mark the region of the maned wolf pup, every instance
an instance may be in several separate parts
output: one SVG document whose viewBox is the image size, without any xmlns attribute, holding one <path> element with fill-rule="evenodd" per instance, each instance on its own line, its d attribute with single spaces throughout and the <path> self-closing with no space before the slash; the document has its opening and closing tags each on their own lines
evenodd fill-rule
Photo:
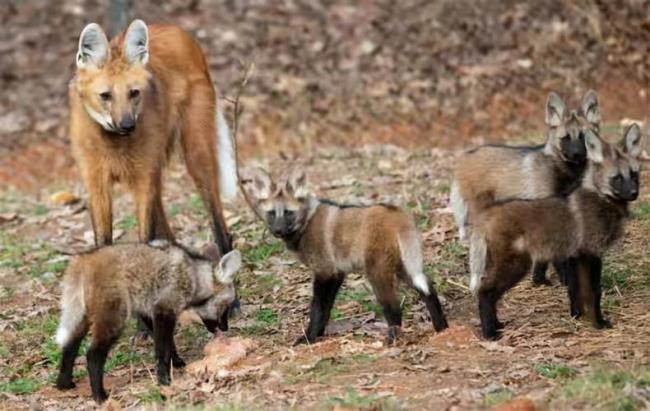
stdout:
<svg viewBox="0 0 650 411">
<path fill-rule="evenodd" d="M 118 338 L 129 316 L 139 316 L 150 327 L 153 334 L 157 364 L 158 382 L 163 385 L 170 384 L 170 361 L 177 367 L 183 366 L 184 362 L 177 354 L 173 338 L 177 316 L 187 308 L 194 308 L 210 332 L 228 329 L 227 309 L 236 296 L 232 278 L 242 262 L 238 251 L 228 252 L 217 265 L 197 255 L 165 241 L 156 241 L 149 244 L 128 244 L 108 246 L 78 256 L 71 262 L 62 285 L 61 306 L 62 310 L 60 322 L 56 335 L 56 341 L 62 349 L 62 358 L 56 386 L 60 389 L 68 389 L 76 386 L 72 380 L 73 365 L 82 339 L 90 330 L 92 338 L 87 354 L 87 364 L 93 398 L 99 403 L 108 398 L 103 385 L 103 369 L 109 350 Z"/>
<path fill-rule="evenodd" d="M 639 126 L 633 123 L 624 133 L 623 140 L 617 145 L 611 145 L 600 139 L 596 133 L 590 130 L 585 130 L 585 137 L 588 163 L 581 185 L 567 196 L 535 200 L 511 200 L 487 208 L 475 222 L 471 235 L 471 243 L 472 291 L 478 293 L 482 332 L 486 338 L 496 338 L 500 325 L 496 313 L 496 304 L 505 292 L 516 284 L 526 274 L 533 262 L 569 261 L 567 276 L 572 315 L 580 315 L 583 307 L 596 328 L 609 327 L 609 322 L 604 319 L 600 310 L 602 255 L 610 245 L 622 235 L 623 221 L 628 213 L 628 203 L 637 198 L 639 187 L 639 162 L 641 136 Z"/>
<path fill-rule="evenodd" d="M 336 295 L 347 273 L 354 271 L 365 273 L 383 310 L 389 328 L 388 343 L 393 343 L 401 325 L 400 303 L 395 291 L 399 277 L 419 292 L 429 312 L 435 329 L 439 331 L 447 328 L 447 323 L 434 287 L 424 273 L 419 234 L 411 217 L 396 207 L 385 205 L 378 205 L 366 207 L 342 206 L 326 200 L 318 200 L 308 193 L 305 173 L 295 168 L 288 176 L 276 184 L 264 170 L 258 168 L 252 171 L 249 191 L 254 198 L 256 210 L 264 219 L 272 234 L 284 241 L 288 249 L 296 253 L 299 259 L 313 270 L 313 296 L 311 304 L 309 325 L 305 335 L 299 338 L 295 344 L 313 342 L 324 333 Z"/>
<path fill-rule="evenodd" d="M 499 201 L 511 198 L 532 199 L 542 198 L 570 192 L 578 184 L 584 170 L 586 153 L 584 142 L 584 134 L 587 129 L 598 131 L 601 118 L 598 106 L 597 94 L 592 90 L 585 94 L 579 111 L 568 111 L 564 102 L 557 94 L 551 92 L 547 98 L 545 120 L 548 127 L 547 140 L 544 145 L 527 147 L 488 145 L 477 147 L 463 154 L 456 168 L 451 188 L 450 201 L 462 241 L 475 218 L 471 215 L 477 213 L 476 202 L 484 203 L 487 198 Z M 549 283 L 545 276 L 547 264 L 538 264 L 534 270 L 534 280 L 536 284 Z"/>
</svg>

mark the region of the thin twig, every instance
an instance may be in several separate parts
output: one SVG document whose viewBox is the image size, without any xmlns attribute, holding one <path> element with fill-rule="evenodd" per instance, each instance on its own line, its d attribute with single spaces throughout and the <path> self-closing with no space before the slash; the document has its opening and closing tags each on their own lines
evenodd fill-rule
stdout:
<svg viewBox="0 0 650 411">
<path fill-rule="evenodd" d="M 454 281 L 449 279 L 446 279 L 446 282 L 460 288 L 465 290 L 469 290 L 469 287 L 465 285 Z"/>
<path fill-rule="evenodd" d="M 235 166 L 238 183 L 241 192 L 247 204 L 259 219 L 264 222 L 264 220 L 257 210 L 247 192 L 244 188 L 244 182 L 241 176 L 240 170 L 239 151 L 237 145 L 237 136 L 239 128 L 239 120 L 242 113 L 243 113 L 244 107 L 240 105 L 240 98 L 243 91 L 254 71 L 255 67 L 254 63 L 250 63 L 246 69 L 237 89 L 234 99 L 223 98 L 234 106 L 231 138 L 234 152 Z"/>
</svg>

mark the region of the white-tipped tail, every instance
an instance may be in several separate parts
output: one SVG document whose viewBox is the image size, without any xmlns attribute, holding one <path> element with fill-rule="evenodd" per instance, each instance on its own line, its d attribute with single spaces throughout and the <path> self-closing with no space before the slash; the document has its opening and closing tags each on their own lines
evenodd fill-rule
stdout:
<svg viewBox="0 0 650 411">
<path fill-rule="evenodd" d="M 55 341 L 62 348 L 68 344 L 71 338 L 83 320 L 86 312 L 83 286 L 79 284 L 75 285 L 70 281 L 64 280 L 62 287 L 61 306 L 61 315 L 59 325 L 56 332 Z"/>
<path fill-rule="evenodd" d="M 458 182 L 454 179 L 451 186 L 450 191 L 450 205 L 452 209 L 455 221 L 458 227 L 459 237 L 461 241 L 464 241 L 466 236 L 467 216 L 468 212 L 466 203 L 462 197 L 461 198 Z"/>
<path fill-rule="evenodd" d="M 487 244 L 484 237 L 473 229 L 470 239 L 469 251 L 470 263 L 470 283 L 469 287 L 472 294 L 476 295 L 481 285 L 482 279 L 485 273 L 487 253 Z"/>
<path fill-rule="evenodd" d="M 430 295 L 430 291 L 427 278 L 423 271 L 423 261 L 421 240 L 416 230 L 413 229 L 399 235 L 398 240 L 402 264 L 406 273 L 410 278 L 413 285 L 416 289 L 426 295 Z"/>
<path fill-rule="evenodd" d="M 227 201 L 234 199 L 237 193 L 237 167 L 235 155 L 236 155 L 230 130 L 222 111 L 218 107 L 217 114 L 217 126 L 218 142 L 217 146 L 219 166 L 220 188 L 222 200 Z"/>
</svg>

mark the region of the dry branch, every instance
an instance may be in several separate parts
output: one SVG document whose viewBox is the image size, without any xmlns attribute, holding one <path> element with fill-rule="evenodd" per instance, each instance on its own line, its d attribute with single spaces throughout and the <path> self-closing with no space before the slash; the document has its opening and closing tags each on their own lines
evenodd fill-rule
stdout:
<svg viewBox="0 0 650 411">
<path fill-rule="evenodd" d="M 244 181 L 241 175 L 240 170 L 239 151 L 237 145 L 237 136 L 239 128 L 239 120 L 244 108 L 240 103 L 240 97 L 245 87 L 252 76 L 255 68 L 254 63 L 250 63 L 247 67 L 238 86 L 234 99 L 224 97 L 225 100 L 234 105 L 234 107 L 231 138 L 234 151 L 235 167 L 239 188 L 247 204 L 258 218 L 262 221 L 264 220 L 257 210 L 244 187 Z"/>
</svg>

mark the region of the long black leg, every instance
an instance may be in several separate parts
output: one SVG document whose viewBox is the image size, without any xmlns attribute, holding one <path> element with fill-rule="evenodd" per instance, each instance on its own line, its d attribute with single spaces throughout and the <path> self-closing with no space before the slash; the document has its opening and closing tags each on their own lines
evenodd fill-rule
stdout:
<svg viewBox="0 0 650 411">
<path fill-rule="evenodd" d="M 56 383 L 56 387 L 61 390 L 71 389 L 75 387 L 75 383 L 73 381 L 73 369 L 75 360 L 77 356 L 80 345 L 86 333 L 84 333 L 69 342 L 68 344 L 63 347 L 59 373 Z"/>
<path fill-rule="evenodd" d="M 94 340 L 87 352 L 87 366 L 91 387 L 92 394 L 93 398 L 96 402 L 101 403 L 106 400 L 108 396 L 104 388 L 103 381 L 104 366 L 108 354 L 112 346 L 117 339 L 118 335 L 101 340 Z"/>
<path fill-rule="evenodd" d="M 571 258 L 556 265 L 556 270 L 559 269 L 558 274 L 565 279 L 570 303 L 570 315 L 574 318 L 579 318 L 583 313 L 580 295 L 580 277 L 578 271 L 579 260 L 576 258 Z"/>
<path fill-rule="evenodd" d="M 179 368 L 185 367 L 186 363 L 179 355 L 174 341 L 172 338 L 172 356 L 171 360 L 174 367 Z M 153 336 L 153 322 L 151 318 L 144 316 L 140 316 L 139 319 L 147 328 L 148 333 Z"/>
<path fill-rule="evenodd" d="M 378 272 L 368 276 L 372 284 L 377 300 L 381 307 L 388 326 L 387 341 L 389 345 L 393 344 L 398 336 L 402 323 L 402 315 L 399 300 L 396 294 L 395 285 L 391 282 L 381 280 L 388 278 L 385 274 Z"/>
<path fill-rule="evenodd" d="M 153 323 L 155 352 L 157 361 L 157 376 L 159 385 L 168 385 L 171 383 L 170 376 L 170 367 L 174 344 L 173 338 L 176 321 L 175 313 L 160 309 L 156 309 L 154 313 Z"/>
<path fill-rule="evenodd" d="M 575 270 L 575 267 L 571 265 L 571 263 L 567 260 L 560 261 L 554 261 L 553 265 L 558 275 L 561 284 L 566 285 L 568 284 L 567 280 L 567 276 L 572 274 L 571 270 Z"/>
<path fill-rule="evenodd" d="M 430 293 L 428 295 L 419 290 L 418 291 L 421 298 L 425 304 L 430 315 L 434 328 L 438 332 L 448 328 L 448 324 L 435 289 L 432 283 L 429 283 L 429 289 Z"/>
<path fill-rule="evenodd" d="M 601 280 L 602 278 L 602 259 L 597 256 L 590 256 L 585 258 L 588 263 L 590 274 L 592 291 L 593 305 L 595 312 L 596 326 L 599 328 L 611 328 L 611 322 L 603 317 L 601 308 L 602 288 Z"/>
<path fill-rule="evenodd" d="M 548 286 L 552 285 L 551 281 L 546 277 L 546 273 L 548 268 L 548 262 L 538 262 L 534 264 L 533 271 L 533 281 L 534 285 L 548 285 Z"/>
<path fill-rule="evenodd" d="M 336 295 L 344 279 L 343 274 L 331 277 L 320 279 L 316 275 L 313 284 L 313 294 L 310 309 L 310 320 L 306 331 L 306 335 L 299 337 L 294 344 L 295 345 L 309 342 L 310 343 L 316 341 L 317 337 L 322 336 L 330 316 L 330 313 L 333 306 Z"/>
<path fill-rule="evenodd" d="M 499 334 L 499 330 L 502 326 L 498 320 L 497 315 L 496 306 L 497 300 L 495 291 L 491 288 L 486 290 L 480 290 L 478 295 L 479 303 L 479 309 L 482 333 L 485 338 L 493 340 L 498 338 Z"/>
</svg>

